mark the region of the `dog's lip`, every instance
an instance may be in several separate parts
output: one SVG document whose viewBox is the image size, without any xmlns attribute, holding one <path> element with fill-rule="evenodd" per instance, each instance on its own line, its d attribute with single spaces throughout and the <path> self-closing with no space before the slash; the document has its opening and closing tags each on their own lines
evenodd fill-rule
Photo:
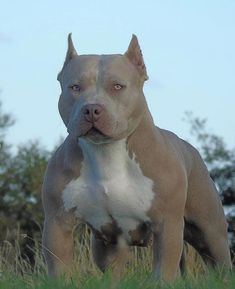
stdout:
<svg viewBox="0 0 235 289">
<path fill-rule="evenodd" d="M 76 138 L 87 138 L 94 139 L 95 141 L 96 137 L 98 139 L 109 139 L 113 137 L 111 136 L 110 136 L 103 131 L 102 128 L 97 127 L 96 125 L 91 123 L 87 123 L 87 124 L 83 126 L 79 129 L 77 131 L 72 129 L 67 128 L 67 132 L 72 136 Z"/>
<path fill-rule="evenodd" d="M 87 131 L 84 135 L 85 136 L 100 136 L 107 137 L 103 132 L 94 126 L 92 128 Z"/>
<path fill-rule="evenodd" d="M 112 139 L 107 135 L 102 132 L 102 131 L 94 127 L 91 128 L 91 129 L 86 132 L 87 133 L 79 137 L 84 139 L 96 145 L 99 144 L 109 143 Z"/>
</svg>

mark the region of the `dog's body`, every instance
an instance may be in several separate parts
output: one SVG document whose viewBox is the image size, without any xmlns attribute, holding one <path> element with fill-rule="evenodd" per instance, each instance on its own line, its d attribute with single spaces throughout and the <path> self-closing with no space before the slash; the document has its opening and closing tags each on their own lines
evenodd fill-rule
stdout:
<svg viewBox="0 0 235 289">
<path fill-rule="evenodd" d="M 43 187 L 43 201 L 45 212 L 45 221 L 43 237 L 44 251 L 50 274 L 55 275 L 68 270 L 72 262 L 73 252 L 73 231 L 77 219 L 88 224 L 92 231 L 92 252 L 96 263 L 102 271 L 113 264 L 115 273 L 119 275 L 125 265 L 128 245 L 145 246 L 153 234 L 153 271 L 165 280 L 173 280 L 176 276 L 183 248 L 183 240 L 187 241 L 197 249 L 207 264 L 230 268 L 231 263 L 227 239 L 227 226 L 222 207 L 215 187 L 199 154 L 193 147 L 170 132 L 155 127 L 144 97 L 142 88 L 147 74 L 137 39 L 134 35 L 127 51 L 124 55 L 88 55 L 78 56 L 69 37 L 69 46 L 64 66 L 58 77 L 62 88 L 59 106 L 60 113 L 69 133 L 68 137 L 52 158 L 48 166 Z"/>
</svg>

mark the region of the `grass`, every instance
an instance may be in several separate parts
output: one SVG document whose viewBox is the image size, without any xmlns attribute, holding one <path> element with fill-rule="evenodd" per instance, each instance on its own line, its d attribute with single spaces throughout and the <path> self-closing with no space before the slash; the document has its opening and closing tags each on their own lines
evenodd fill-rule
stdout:
<svg viewBox="0 0 235 289">
<path fill-rule="evenodd" d="M 172 285 L 161 283 L 158 281 L 154 280 L 153 281 L 149 275 L 142 276 L 138 276 L 138 274 L 131 276 L 126 276 L 119 282 L 113 280 L 110 274 L 107 273 L 102 276 L 96 276 L 86 275 L 81 278 L 74 276 L 71 280 L 67 281 L 63 278 L 56 279 L 54 280 L 50 279 L 44 275 L 38 276 L 27 275 L 23 276 L 6 275 L 0 279 L 0 289 L 104 289 L 108 288 L 115 289 L 163 289 L 169 288 L 174 289 L 223 289 L 235 289 L 235 274 L 229 274 L 225 277 L 223 277 L 218 274 L 211 273 L 206 276 L 202 276 L 198 278 L 191 278 L 179 279 Z"/>
<path fill-rule="evenodd" d="M 41 252 L 41 246 L 40 242 L 35 240 L 34 248 L 31 249 L 35 255 L 35 262 L 33 267 L 27 257 L 22 257 L 20 244 L 27 236 L 19 234 L 13 244 L 8 241 L 4 241 L 0 247 L 0 289 L 76 289 L 102 289 L 106 288 L 117 289 L 150 289 L 154 288 L 191 289 L 197 288 L 204 289 L 235 289 L 235 273 L 226 274 L 211 272 L 207 272 L 198 256 L 192 248 L 187 249 L 187 266 L 186 271 L 187 273 L 185 278 L 179 278 L 172 285 L 160 283 L 150 276 L 151 266 L 151 248 L 132 248 L 132 257 L 126 267 L 125 274 L 122 280 L 118 282 L 113 279 L 110 271 L 102 275 L 94 264 L 91 257 L 89 231 L 86 227 L 81 227 L 76 237 L 76 255 L 74 273 L 73 277 L 69 281 L 62 277 L 54 280 L 47 277 L 45 264 Z"/>
</svg>

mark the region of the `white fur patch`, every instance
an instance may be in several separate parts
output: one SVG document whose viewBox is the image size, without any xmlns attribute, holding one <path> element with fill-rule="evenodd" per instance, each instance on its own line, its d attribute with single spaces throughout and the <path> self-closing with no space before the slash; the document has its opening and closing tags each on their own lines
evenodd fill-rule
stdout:
<svg viewBox="0 0 235 289">
<path fill-rule="evenodd" d="M 97 145 L 89 143 L 81 139 L 79 143 L 83 151 L 84 157 L 82 165 L 81 173 L 79 178 L 70 182 L 63 191 L 63 199 L 65 210 L 68 211 L 75 207 L 76 216 L 82 220 L 89 223 L 98 230 L 104 225 L 111 222 L 113 218 L 122 230 L 128 240 L 128 232 L 135 229 L 140 222 L 149 221 L 149 217 L 145 214 L 150 208 L 154 196 L 153 189 L 153 181 L 143 175 L 139 165 L 135 160 L 129 157 L 126 147 L 125 140 L 117 141 L 107 144 Z"/>
</svg>

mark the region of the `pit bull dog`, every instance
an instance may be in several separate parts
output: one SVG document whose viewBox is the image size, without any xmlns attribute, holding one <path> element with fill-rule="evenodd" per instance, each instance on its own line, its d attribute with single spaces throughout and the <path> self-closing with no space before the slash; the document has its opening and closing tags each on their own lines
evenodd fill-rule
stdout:
<svg viewBox="0 0 235 289">
<path fill-rule="evenodd" d="M 92 250 L 94 261 L 102 271 L 111 266 L 115 275 L 120 275 L 124 267 L 129 246 L 146 246 L 150 238 L 153 238 L 153 273 L 163 280 L 170 281 L 176 278 L 185 240 L 199 252 L 207 265 L 215 267 L 232 268 L 227 238 L 227 226 L 222 206 L 214 184 L 197 150 L 171 132 L 158 128 L 154 124 L 143 93 L 143 85 L 148 78 L 142 54 L 136 37 L 134 34 L 125 55 L 78 55 L 74 47 L 70 34 L 68 38 L 68 49 L 64 65 L 58 76 L 62 91 L 59 101 L 59 111 L 68 132 L 67 138 L 55 153 L 49 163 L 45 176 L 43 187 L 43 204 L 45 212 L 45 220 L 43 234 L 43 242 L 44 254 L 48 267 L 49 274 L 53 276 L 70 271 L 73 257 L 73 231 L 78 221 L 86 223 L 92 230 Z"/>
</svg>

